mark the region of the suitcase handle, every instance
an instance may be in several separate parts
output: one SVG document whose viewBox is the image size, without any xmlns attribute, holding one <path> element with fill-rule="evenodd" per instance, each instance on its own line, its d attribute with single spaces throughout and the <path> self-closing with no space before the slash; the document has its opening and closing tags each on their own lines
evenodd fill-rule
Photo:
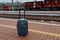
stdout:
<svg viewBox="0 0 60 40">
<path fill-rule="evenodd" d="M 21 10 L 19 8 L 19 20 L 21 17 L 21 11 L 20 13 Z M 25 8 L 24 10 L 24 14 L 23 15 L 25 19 Z"/>
</svg>

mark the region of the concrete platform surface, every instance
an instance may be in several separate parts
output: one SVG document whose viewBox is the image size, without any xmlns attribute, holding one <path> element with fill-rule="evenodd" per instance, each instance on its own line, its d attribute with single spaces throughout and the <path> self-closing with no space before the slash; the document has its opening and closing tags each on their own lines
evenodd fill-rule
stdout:
<svg viewBox="0 0 60 40">
<path fill-rule="evenodd" d="M 43 22 L 31 21 L 30 20 L 28 25 L 29 31 L 27 36 L 18 36 L 17 31 L 16 23 L 17 25 L 17 19 L 15 22 L 12 18 L 12 20 L 3 18 L 4 19 L 0 19 L 0 40 L 60 40 L 60 24 L 59 23 L 55 23 Z"/>
</svg>

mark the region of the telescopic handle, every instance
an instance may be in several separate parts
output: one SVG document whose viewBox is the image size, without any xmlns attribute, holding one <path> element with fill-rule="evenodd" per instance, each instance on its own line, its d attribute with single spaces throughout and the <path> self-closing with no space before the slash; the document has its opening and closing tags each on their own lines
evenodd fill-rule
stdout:
<svg viewBox="0 0 60 40">
<path fill-rule="evenodd" d="M 21 10 L 19 10 L 19 20 L 21 17 Z M 23 13 L 24 13 L 23 15 L 25 19 L 25 10 L 25 8 Z"/>
<path fill-rule="evenodd" d="M 21 12 L 20 11 L 22 10 L 19 10 L 19 20 L 21 17 Z"/>
<path fill-rule="evenodd" d="M 24 19 L 25 17 L 25 8 L 24 10 Z"/>
</svg>

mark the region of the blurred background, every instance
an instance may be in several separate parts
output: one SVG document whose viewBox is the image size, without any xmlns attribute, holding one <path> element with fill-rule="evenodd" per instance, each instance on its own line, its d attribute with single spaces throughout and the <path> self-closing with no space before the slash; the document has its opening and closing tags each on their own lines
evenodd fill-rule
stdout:
<svg viewBox="0 0 60 40">
<path fill-rule="evenodd" d="M 46 11 L 60 11 L 60 0 L 0 0 L 0 10 L 11 11 L 18 11 L 20 9 L 33 10 Z"/>
</svg>

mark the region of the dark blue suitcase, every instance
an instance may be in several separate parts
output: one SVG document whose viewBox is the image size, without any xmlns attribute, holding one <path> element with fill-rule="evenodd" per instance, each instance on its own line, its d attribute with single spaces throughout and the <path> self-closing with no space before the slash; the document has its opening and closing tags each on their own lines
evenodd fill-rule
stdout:
<svg viewBox="0 0 60 40">
<path fill-rule="evenodd" d="M 26 36 L 28 33 L 28 23 L 27 19 L 19 19 L 17 23 L 17 27 L 18 35 L 21 36 Z"/>
</svg>

